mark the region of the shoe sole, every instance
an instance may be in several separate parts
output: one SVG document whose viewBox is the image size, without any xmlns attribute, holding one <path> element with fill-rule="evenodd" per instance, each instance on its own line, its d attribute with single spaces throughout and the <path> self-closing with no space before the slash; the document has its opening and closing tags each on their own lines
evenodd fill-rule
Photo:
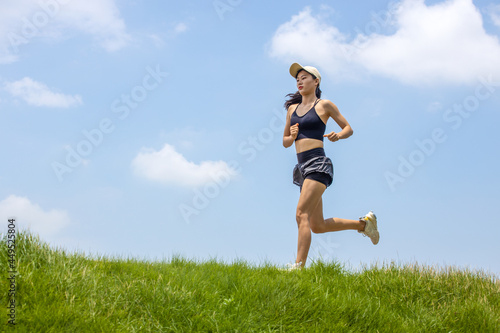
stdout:
<svg viewBox="0 0 500 333">
<path fill-rule="evenodd" d="M 374 245 L 378 244 L 379 240 L 379 235 L 377 223 L 377 219 L 375 214 L 371 211 L 365 216 L 365 217 L 370 220 L 372 225 L 375 230 L 375 241 L 371 236 L 370 239 Z"/>
</svg>

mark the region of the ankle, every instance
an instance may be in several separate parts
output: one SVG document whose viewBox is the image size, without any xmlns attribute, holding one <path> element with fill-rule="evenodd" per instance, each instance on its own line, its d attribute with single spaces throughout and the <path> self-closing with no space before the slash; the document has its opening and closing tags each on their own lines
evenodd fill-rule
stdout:
<svg viewBox="0 0 500 333">
<path fill-rule="evenodd" d="M 366 222 L 363 220 L 359 220 L 360 224 L 359 228 L 357 229 L 360 231 L 364 231 L 366 227 Z"/>
</svg>

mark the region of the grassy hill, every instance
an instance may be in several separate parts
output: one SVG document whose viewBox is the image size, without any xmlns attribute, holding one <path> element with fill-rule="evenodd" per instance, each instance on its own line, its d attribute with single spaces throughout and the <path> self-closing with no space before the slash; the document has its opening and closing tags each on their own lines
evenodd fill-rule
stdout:
<svg viewBox="0 0 500 333">
<path fill-rule="evenodd" d="M 22 232 L 17 235 L 16 264 L 18 273 L 16 279 L 16 332 L 378 332 L 500 332 L 500 282 L 484 274 L 452 270 L 437 272 L 430 268 L 411 266 L 404 267 L 390 266 L 368 269 L 357 273 L 349 272 L 337 263 L 316 263 L 303 271 L 287 272 L 272 266 L 255 267 L 242 262 L 229 264 L 213 261 L 199 263 L 179 258 L 163 262 L 148 262 L 129 259 L 89 258 L 82 255 L 53 249 L 29 233 Z M 7 322 L 8 291 L 10 283 L 7 279 L 8 261 L 5 237 L 0 244 L 0 289 L 2 313 L 0 331 L 15 331 Z"/>
</svg>

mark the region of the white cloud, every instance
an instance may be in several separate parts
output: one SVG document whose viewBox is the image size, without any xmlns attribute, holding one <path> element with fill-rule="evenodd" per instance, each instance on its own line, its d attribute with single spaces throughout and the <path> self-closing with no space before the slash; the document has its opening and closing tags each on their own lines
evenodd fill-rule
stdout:
<svg viewBox="0 0 500 333">
<path fill-rule="evenodd" d="M 456 84 L 477 82 L 478 76 L 490 74 L 500 75 L 500 44 L 497 37 L 489 35 L 484 31 L 482 16 L 470 0 L 450 0 L 430 6 L 425 5 L 424 0 L 403 0 L 389 12 L 393 17 L 387 22 L 394 24 L 395 33 L 388 35 L 377 33 L 360 33 L 352 40 L 347 42 L 347 35 L 342 33 L 334 26 L 325 22 L 325 18 L 312 15 L 309 7 L 279 27 L 272 38 L 270 46 L 270 56 L 282 59 L 287 62 L 298 61 L 307 64 L 314 64 L 337 78 L 347 78 L 360 69 L 364 71 L 396 79 L 409 84 L 435 84 L 452 83 Z M 382 31 L 383 23 L 375 19 L 366 26 L 377 27 Z"/>
<path fill-rule="evenodd" d="M 15 37 L 20 34 L 21 38 L 23 34 L 20 30 L 23 25 L 27 25 L 26 20 L 27 15 L 35 11 L 37 7 L 36 1 L 26 0 L 20 0 L 18 1 L 6 1 L 2 2 L 2 9 L 0 12 L 0 64 L 11 63 L 18 59 L 17 52 L 18 45 L 27 43 L 26 42 Z"/>
<path fill-rule="evenodd" d="M 174 28 L 174 32 L 177 34 L 187 31 L 188 27 L 185 23 L 180 23 L 176 24 Z"/>
<path fill-rule="evenodd" d="M 126 28 L 124 20 L 120 17 L 120 13 L 115 3 L 115 0 L 87 0 L 83 1 L 71 1 L 60 10 L 60 21 L 65 25 L 93 35 L 107 51 L 115 51 L 127 45 L 131 38 L 126 32 Z"/>
<path fill-rule="evenodd" d="M 220 180 L 222 178 L 226 179 L 234 176 L 238 173 L 224 161 L 204 161 L 198 164 L 189 161 L 172 146 L 167 143 L 159 152 L 152 149 L 145 149 L 135 157 L 132 163 L 132 168 L 136 174 L 150 180 L 183 186 L 199 186 L 211 182 Z"/>
<path fill-rule="evenodd" d="M 56 107 L 65 108 L 75 106 L 82 104 L 81 96 L 77 95 L 67 95 L 51 91 L 45 84 L 35 81 L 28 77 L 26 77 L 18 81 L 12 82 L 7 82 L 4 84 L 5 90 L 11 94 L 12 96 L 21 98 L 31 105 L 37 106 Z"/>
<path fill-rule="evenodd" d="M 3 1 L 0 13 L 0 64 L 12 63 L 17 60 L 20 48 L 35 38 L 43 36 L 53 39 L 65 35 L 68 29 L 73 29 L 93 36 L 103 48 L 109 51 L 114 51 L 123 47 L 130 41 L 130 37 L 126 32 L 126 27 L 114 0 L 92 0 L 80 1 L 58 0 L 45 1 L 29 0 L 19 0 L 15 1 Z"/>
<path fill-rule="evenodd" d="M 490 5 L 488 9 L 488 13 L 493 23 L 498 27 L 500 27 L 500 5 Z"/>
<path fill-rule="evenodd" d="M 65 211 L 58 210 L 54 209 L 50 210 L 44 210 L 38 205 L 33 203 L 27 198 L 14 195 L 11 195 L 0 202 L 0 217 L 2 221 L 7 221 L 8 218 L 16 217 L 17 230 L 29 228 L 33 233 L 37 234 L 43 239 L 55 235 L 70 224 L 70 219 Z"/>
<path fill-rule="evenodd" d="M 346 60 L 341 48 L 341 46 L 347 38 L 335 27 L 324 23 L 322 19 L 318 17 L 312 17 L 311 8 L 307 7 L 297 15 L 292 16 L 291 20 L 281 25 L 275 33 L 271 41 L 270 56 L 280 58 L 291 64 L 294 61 L 321 65 L 322 67 L 329 68 L 331 72 L 341 72 Z"/>
</svg>

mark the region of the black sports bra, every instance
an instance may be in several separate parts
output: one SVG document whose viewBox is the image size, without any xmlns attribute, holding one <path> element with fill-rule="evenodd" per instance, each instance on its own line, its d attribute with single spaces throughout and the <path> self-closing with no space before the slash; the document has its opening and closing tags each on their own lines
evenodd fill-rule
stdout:
<svg viewBox="0 0 500 333">
<path fill-rule="evenodd" d="M 318 115 L 315 109 L 316 104 L 321 100 L 319 98 L 310 110 L 300 117 L 297 115 L 296 111 L 298 107 L 301 103 L 298 104 L 290 119 L 290 124 L 292 125 L 299 124 L 299 131 L 296 140 L 307 138 L 315 139 L 323 141 L 324 137 L 323 136 L 325 132 L 326 126 L 325 124 Z"/>
</svg>

